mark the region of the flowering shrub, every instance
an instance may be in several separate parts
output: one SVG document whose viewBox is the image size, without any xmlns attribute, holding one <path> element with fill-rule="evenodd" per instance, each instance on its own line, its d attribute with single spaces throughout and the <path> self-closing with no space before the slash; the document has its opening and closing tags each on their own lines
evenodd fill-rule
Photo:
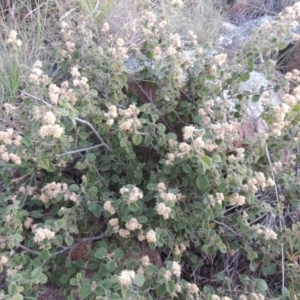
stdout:
<svg viewBox="0 0 300 300">
<path fill-rule="evenodd" d="M 65 299 L 167 299 L 267 299 L 282 296 L 284 300 L 300 297 L 298 254 L 300 249 L 299 234 L 299 210 L 298 155 L 295 150 L 298 146 L 299 88 L 289 89 L 290 82 L 299 82 L 299 70 L 278 78 L 274 77 L 274 53 L 282 47 L 290 29 L 300 17 L 300 6 L 298 2 L 293 8 L 286 11 L 267 30 L 254 33 L 253 40 L 260 34 L 265 43 L 250 45 L 241 51 L 248 59 L 229 62 L 225 53 L 207 45 L 199 45 L 192 31 L 186 38 L 168 32 L 164 16 L 146 9 L 130 30 L 139 35 L 139 44 L 126 44 L 124 37 L 110 35 L 108 22 L 94 28 L 82 15 L 79 22 L 64 19 L 61 23 L 61 42 L 57 48 L 60 76 L 52 77 L 47 74 L 43 63 L 39 60 L 31 67 L 18 99 L 3 104 L 0 144 L 2 189 L 1 193 L 0 266 L 2 284 L 1 299 L 33 299 L 42 293 L 46 283 L 56 285 Z M 263 61 L 256 68 L 271 79 L 269 86 L 260 88 L 257 92 L 240 92 L 240 84 L 249 80 L 250 74 L 256 67 L 254 60 L 264 55 Z M 245 137 L 244 130 L 251 119 L 248 106 L 257 101 L 262 103 L 264 110 L 260 117 L 265 130 L 255 130 Z M 23 45 L 16 32 L 10 32 L 6 47 L 12 47 L 12 60 Z M 272 105 L 272 92 L 281 89 L 286 91 L 279 105 Z M 182 5 L 182 1 L 171 1 L 175 5 Z M 134 62 L 137 66 L 130 69 L 129 62 Z"/>
</svg>

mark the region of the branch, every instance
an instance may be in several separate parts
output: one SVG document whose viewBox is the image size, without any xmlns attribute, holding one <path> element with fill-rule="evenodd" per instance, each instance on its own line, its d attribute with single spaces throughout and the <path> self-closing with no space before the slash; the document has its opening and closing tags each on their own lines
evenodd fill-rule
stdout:
<svg viewBox="0 0 300 300">
<path fill-rule="evenodd" d="M 108 150 L 111 152 L 112 150 L 104 141 L 93 126 L 92 124 L 87 121 L 77 117 L 75 117 L 75 119 L 76 121 L 87 125 L 94 133 L 100 141 L 102 145 L 103 146 Z M 49 107 L 53 107 L 52 105 L 42 99 L 39 98 L 24 91 L 21 91 L 21 95 L 22 94 L 29 97 L 33 99 L 41 102 Z"/>
<path fill-rule="evenodd" d="M 71 154 L 73 154 L 81 152 L 86 151 L 97 148 L 105 145 L 102 144 L 97 145 L 86 148 L 72 151 L 70 151 L 60 154 L 56 155 L 57 158 L 63 156 Z"/>
</svg>

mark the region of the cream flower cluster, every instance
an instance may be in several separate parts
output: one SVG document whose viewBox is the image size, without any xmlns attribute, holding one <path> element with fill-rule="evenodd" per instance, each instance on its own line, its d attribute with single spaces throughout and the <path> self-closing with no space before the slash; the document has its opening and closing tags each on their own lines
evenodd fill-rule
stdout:
<svg viewBox="0 0 300 300">
<path fill-rule="evenodd" d="M 219 66 L 223 65 L 227 60 L 227 54 L 223 53 L 217 55 L 215 55 L 214 58 L 213 58 L 216 65 Z"/>
<path fill-rule="evenodd" d="M 229 163 L 235 163 L 240 162 L 244 160 L 244 155 L 245 149 L 243 148 L 237 148 L 235 149 L 236 155 L 231 154 L 228 158 Z"/>
<path fill-rule="evenodd" d="M 60 25 L 61 25 L 61 32 L 65 41 L 65 44 L 67 51 L 63 50 L 61 52 L 62 57 L 66 57 L 71 58 L 71 54 L 74 52 L 75 48 L 75 44 L 73 38 L 74 34 L 73 30 L 69 29 L 69 24 L 63 21 L 62 21 Z"/>
<path fill-rule="evenodd" d="M 217 203 L 219 203 L 221 206 L 223 201 L 224 201 L 224 197 L 223 193 L 216 193 L 215 197 L 212 195 L 208 195 L 208 200 L 209 198 L 210 205 L 214 206 Z"/>
<path fill-rule="evenodd" d="M 240 295 L 238 300 L 264 300 L 265 298 L 262 294 L 258 293 L 260 294 L 255 293 L 251 293 L 248 297 L 245 295 Z"/>
<path fill-rule="evenodd" d="M 131 218 L 130 220 L 125 223 L 125 227 L 130 231 L 134 231 L 140 229 L 138 230 L 142 229 L 142 225 L 138 222 L 136 218 Z"/>
<path fill-rule="evenodd" d="M 145 267 L 150 265 L 151 263 L 148 255 L 143 256 L 140 260 L 141 261 L 143 266 Z"/>
<path fill-rule="evenodd" d="M 19 39 L 17 39 L 17 32 L 15 30 L 11 30 L 9 34 L 9 36 L 6 42 L 8 44 L 10 44 L 17 48 L 21 46 L 22 45 L 22 41 Z"/>
<path fill-rule="evenodd" d="M 42 120 L 43 126 L 42 125 L 39 131 L 39 135 L 43 138 L 47 137 L 48 136 L 52 136 L 55 138 L 60 138 L 64 131 L 64 128 L 57 124 L 55 124 L 56 120 L 56 118 L 54 114 L 50 111 L 48 111 L 44 116 Z"/>
<path fill-rule="evenodd" d="M 103 208 L 106 212 L 107 211 L 112 215 L 116 213 L 116 210 L 113 206 L 111 202 L 112 201 L 106 201 L 103 206 Z"/>
<path fill-rule="evenodd" d="M 108 51 L 115 59 L 119 59 L 120 58 L 124 60 L 126 60 L 128 58 L 127 51 L 128 53 L 128 48 L 126 47 L 124 47 L 124 40 L 122 38 L 118 38 L 116 41 L 116 47 L 112 47 L 108 49 Z"/>
<path fill-rule="evenodd" d="M 132 281 L 135 277 L 135 272 L 132 270 L 123 270 L 118 277 L 119 282 L 122 288 L 123 287 L 127 287 L 131 285 L 132 285 Z"/>
<path fill-rule="evenodd" d="M 136 187 L 132 187 L 126 188 L 128 187 L 124 187 L 120 189 L 120 193 L 123 197 L 123 198 L 127 200 L 127 204 L 129 205 L 131 203 L 138 201 L 138 200 L 143 198 L 143 194 L 140 190 L 140 189 Z"/>
<path fill-rule="evenodd" d="M 156 234 L 154 230 L 150 230 L 146 233 L 145 237 L 149 244 L 150 243 L 156 243 Z"/>
<path fill-rule="evenodd" d="M 260 224 L 257 224 L 252 226 L 251 225 L 250 229 L 255 232 L 255 233 L 259 235 L 263 235 L 266 241 L 267 240 L 276 240 L 277 238 L 277 234 L 271 229 L 264 226 Z"/>
<path fill-rule="evenodd" d="M 32 218 L 28 217 L 27 218 L 24 223 L 23 226 L 27 229 L 28 229 L 32 226 L 33 220 Z"/>
<path fill-rule="evenodd" d="M 131 103 L 127 109 L 119 109 L 118 112 L 119 116 L 121 116 L 124 118 L 120 121 L 119 125 L 119 129 L 122 131 L 126 131 L 130 133 L 134 133 L 138 131 L 142 126 L 141 122 L 140 121 L 137 117 L 139 113 L 139 111 L 136 107 L 136 106 L 132 104 Z"/>
<path fill-rule="evenodd" d="M 179 245 L 175 245 L 174 249 L 173 250 L 173 254 L 174 256 L 178 256 L 182 254 L 186 249 L 186 248 L 185 244 L 181 243 Z"/>
<path fill-rule="evenodd" d="M 218 297 L 220 296 L 213 294 L 215 295 L 212 295 L 211 299 L 214 300 L 232 300 L 232 298 L 226 296 L 222 297 Z"/>
<path fill-rule="evenodd" d="M 7 148 L 7 145 L 13 145 L 17 146 L 21 145 L 21 141 L 22 137 L 17 134 L 14 134 L 14 132 L 13 128 L 9 128 L 5 131 L 0 131 L 0 141 L 5 145 L 0 145 L 0 154 L 1 159 L 6 163 L 10 161 L 18 165 L 22 164 L 21 163 L 21 158 L 17 155 L 9 152 Z"/>
<path fill-rule="evenodd" d="M 216 139 L 219 139 L 227 143 L 227 144 L 231 144 L 232 142 L 237 140 L 239 137 L 239 129 L 240 125 L 238 122 L 234 121 L 230 122 L 232 123 L 225 122 L 214 124 L 210 124 L 210 126 L 211 130 L 215 133 L 216 137 Z"/>
<path fill-rule="evenodd" d="M 197 295 L 199 293 L 199 289 L 197 285 L 193 283 L 189 283 L 189 282 L 186 284 L 187 288 L 189 294 L 193 294 Z"/>
<path fill-rule="evenodd" d="M 116 118 L 118 117 L 117 106 L 113 105 L 111 105 L 108 109 L 108 113 L 105 113 L 104 115 L 107 119 L 106 123 L 109 125 L 113 125 Z"/>
<path fill-rule="evenodd" d="M 247 184 L 245 184 L 242 186 L 242 190 L 245 192 L 255 193 L 258 189 L 259 186 L 260 188 L 264 190 L 267 187 L 271 187 L 275 185 L 275 182 L 270 178 L 266 179 L 265 175 L 261 172 L 255 172 L 255 177 L 247 180 Z"/>
<path fill-rule="evenodd" d="M 241 205 L 245 204 L 245 197 L 238 194 L 239 193 L 235 193 L 233 194 L 229 197 L 230 206 L 231 205 L 236 205 L 243 206 Z"/>
<path fill-rule="evenodd" d="M 8 261 L 8 258 L 6 256 L 2 255 L 0 258 L 0 264 L 1 266 L 5 266 Z"/>
<path fill-rule="evenodd" d="M 179 263 L 175 261 L 173 261 L 171 269 L 172 274 L 179 278 L 181 275 L 181 267 Z"/>
<path fill-rule="evenodd" d="M 60 95 L 59 99 L 62 100 L 66 100 L 70 102 L 73 106 L 76 104 L 77 100 L 76 95 L 74 93 L 72 88 L 69 88 L 69 82 L 67 81 L 63 81 L 65 82 L 62 82 L 60 90 Z"/>
<path fill-rule="evenodd" d="M 171 208 L 165 205 L 167 204 L 163 203 L 158 203 L 156 207 L 156 208 L 158 215 L 164 216 L 162 217 L 165 219 L 169 219 L 170 214 L 171 212 Z"/>
<path fill-rule="evenodd" d="M 121 228 L 120 230 L 119 228 L 119 232 L 118 232 L 120 236 L 126 239 L 130 237 L 130 231 L 126 229 Z"/>
<path fill-rule="evenodd" d="M 76 87 L 78 86 L 86 91 L 90 90 L 89 89 L 88 80 L 86 77 L 81 76 L 81 75 L 78 69 L 78 66 L 73 66 L 75 67 L 72 67 L 70 72 L 72 76 L 73 80 L 73 86 Z"/>
<path fill-rule="evenodd" d="M 5 113 L 9 115 L 15 116 L 15 115 L 17 111 L 17 107 L 13 105 L 12 105 L 9 103 L 4 103 L 3 106 L 5 110 Z"/>
<path fill-rule="evenodd" d="M 50 80 L 48 76 L 44 74 L 43 75 L 42 66 L 42 62 L 38 60 L 34 63 L 34 64 L 30 74 L 29 77 L 29 82 L 36 86 L 39 86 L 41 82 L 42 83 L 47 86 L 50 82 Z"/>
<path fill-rule="evenodd" d="M 114 233 L 118 233 L 120 228 L 119 227 L 119 220 L 116 218 L 112 218 L 114 219 L 110 219 L 108 222 L 109 224 L 113 229 Z"/>
<path fill-rule="evenodd" d="M 67 184 L 65 183 L 60 183 L 52 182 L 43 187 L 42 192 L 42 193 L 39 198 L 44 204 L 49 203 L 49 201 L 57 196 L 57 195 L 61 194 L 65 197 L 64 198 L 65 201 L 69 200 L 73 202 L 78 206 L 79 202 L 78 195 L 73 192 L 70 192 Z"/>
<path fill-rule="evenodd" d="M 36 243 L 40 243 L 47 239 L 48 241 L 54 238 L 56 233 L 48 229 L 44 228 L 39 228 L 35 230 L 35 233 L 34 240 Z"/>
<path fill-rule="evenodd" d="M 33 195 L 34 192 L 36 188 L 32 186 L 27 185 L 27 186 L 22 185 L 22 186 L 19 187 L 18 192 L 19 193 L 23 196 L 28 195 Z"/>
</svg>

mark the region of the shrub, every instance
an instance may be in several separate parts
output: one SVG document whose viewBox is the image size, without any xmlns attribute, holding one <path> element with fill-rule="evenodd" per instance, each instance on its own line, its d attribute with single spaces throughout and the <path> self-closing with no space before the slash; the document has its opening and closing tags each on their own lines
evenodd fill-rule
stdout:
<svg viewBox="0 0 300 300">
<path fill-rule="evenodd" d="M 158 12 L 154 13 L 149 6 L 135 22 L 132 34 L 139 34 L 140 45 L 127 45 L 125 37 L 110 35 L 108 22 L 97 28 L 82 15 L 61 21 L 61 38 L 57 45 L 57 76 L 50 76 L 45 64 L 38 60 L 31 66 L 26 79 L 22 81 L 20 96 L 4 101 L 0 135 L 1 175 L 4 184 L 1 193 L 0 266 L 3 276 L 2 299 L 36 298 L 47 282 L 56 284 L 66 299 L 154 299 L 178 298 L 183 299 L 261 299 L 281 296 L 286 300 L 300 295 L 298 263 L 299 237 L 297 155 L 294 150 L 298 145 L 298 87 L 288 94 L 290 81 L 299 81 L 299 71 L 292 72 L 281 78 L 274 77 L 274 53 L 282 48 L 290 28 L 300 15 L 299 5 L 295 5 L 293 11 L 287 10 L 272 26 L 265 24 L 263 29 L 253 35 L 252 42 L 259 37 L 265 43 L 247 45 L 234 62 L 228 62 L 226 54 L 208 44 L 200 46 L 193 31 L 185 39 L 168 31 L 165 20 Z M 260 101 L 265 109 L 260 118 L 266 129 L 262 132 L 253 131 L 245 138 L 243 129 L 249 125 L 249 104 Z M 241 83 L 248 81 L 253 70 L 264 73 L 272 82 L 254 92 L 240 90 Z M 12 60 L 18 58 L 24 47 L 13 30 L 6 41 Z M 278 106 L 272 105 L 272 91 L 277 92 L 281 87 L 287 92 Z M 258 57 L 263 61 L 260 65 L 254 65 Z"/>
</svg>

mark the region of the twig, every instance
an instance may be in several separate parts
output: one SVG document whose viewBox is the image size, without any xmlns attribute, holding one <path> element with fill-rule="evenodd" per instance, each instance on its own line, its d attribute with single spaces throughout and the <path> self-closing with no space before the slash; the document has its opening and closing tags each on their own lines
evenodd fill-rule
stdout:
<svg viewBox="0 0 300 300">
<path fill-rule="evenodd" d="M 63 156 L 71 154 L 73 154 L 85 151 L 91 150 L 105 145 L 101 144 L 98 144 L 100 145 L 97 145 L 86 148 L 72 151 L 70 151 L 60 154 L 56 155 L 57 158 Z"/>
<path fill-rule="evenodd" d="M 86 241 L 100 240 L 106 236 L 105 234 L 101 234 L 99 235 L 94 237 L 84 238 L 78 239 L 76 244 L 67 247 L 63 246 L 62 245 L 62 249 L 58 251 L 51 254 L 50 253 L 50 257 L 53 257 L 57 255 L 73 249 L 75 248 L 82 243 Z M 36 251 L 32 250 L 21 244 L 19 244 L 18 247 L 30 253 L 35 255 L 40 256 L 41 252 Z"/>
<path fill-rule="evenodd" d="M 278 208 L 279 212 L 279 219 L 280 231 L 282 234 L 283 228 L 282 215 L 280 205 L 279 195 L 278 191 L 278 187 L 276 183 L 275 176 L 273 169 L 272 161 L 271 160 L 269 151 L 267 145 L 265 150 L 267 159 L 270 166 L 272 177 L 275 184 L 275 192 L 277 203 Z M 285 284 L 285 275 L 284 258 L 285 260 L 284 254 L 284 250 L 283 243 L 281 243 L 281 255 L 282 263 L 281 261 L 282 269 L 282 289 L 284 288 Z"/>
<path fill-rule="evenodd" d="M 77 117 L 75 117 L 75 120 L 78 122 L 85 124 L 90 128 L 100 141 L 102 145 L 103 146 L 108 150 L 111 152 L 112 150 L 104 141 L 93 126 L 92 124 L 87 121 Z M 49 107 L 53 107 L 52 105 L 42 99 L 39 98 L 24 91 L 21 91 L 22 94 L 31 98 L 35 100 L 39 101 L 43 103 Z"/>
</svg>

